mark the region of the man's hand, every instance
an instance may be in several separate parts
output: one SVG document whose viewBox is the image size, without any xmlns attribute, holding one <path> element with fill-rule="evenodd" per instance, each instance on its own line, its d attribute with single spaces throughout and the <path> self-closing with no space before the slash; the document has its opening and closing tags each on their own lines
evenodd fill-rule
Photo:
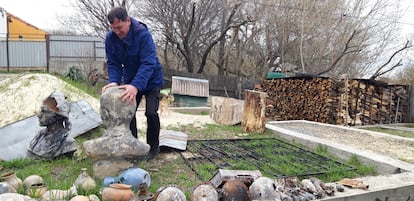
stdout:
<svg viewBox="0 0 414 201">
<path fill-rule="evenodd" d="M 108 88 L 117 86 L 119 85 L 115 82 L 112 82 L 102 87 L 102 93 L 101 91 L 102 95 L 106 90 Z"/>
<path fill-rule="evenodd" d="M 136 100 L 136 96 L 138 92 L 138 89 L 132 85 L 128 84 L 124 85 L 119 86 L 120 89 L 125 89 L 125 91 L 121 94 L 120 99 L 121 97 L 122 101 L 127 101 L 129 105 L 130 104 L 133 104 Z"/>
</svg>

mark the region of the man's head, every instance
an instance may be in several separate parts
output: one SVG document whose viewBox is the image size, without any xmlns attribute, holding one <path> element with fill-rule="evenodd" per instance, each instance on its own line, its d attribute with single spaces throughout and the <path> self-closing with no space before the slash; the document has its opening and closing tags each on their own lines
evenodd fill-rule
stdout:
<svg viewBox="0 0 414 201">
<path fill-rule="evenodd" d="M 109 12 L 107 16 L 111 28 L 116 35 L 121 39 L 125 38 L 129 31 L 129 27 L 131 22 L 127 12 L 125 8 L 121 7 L 113 7 Z"/>
</svg>

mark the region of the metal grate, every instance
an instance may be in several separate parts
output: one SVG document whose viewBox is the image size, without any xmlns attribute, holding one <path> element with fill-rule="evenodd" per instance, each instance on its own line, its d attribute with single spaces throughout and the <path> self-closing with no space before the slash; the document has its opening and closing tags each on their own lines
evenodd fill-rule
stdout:
<svg viewBox="0 0 414 201">
<path fill-rule="evenodd" d="M 198 140 L 188 141 L 186 152 L 181 152 L 181 155 L 191 169 L 198 175 L 200 179 L 207 179 L 219 169 L 242 170 L 260 170 L 263 175 L 276 178 L 290 177 L 295 176 L 299 177 L 325 174 L 335 172 L 351 171 L 356 170 L 356 168 L 338 161 L 301 148 L 274 138 L 263 138 L 259 139 L 237 139 L 215 140 Z"/>
</svg>

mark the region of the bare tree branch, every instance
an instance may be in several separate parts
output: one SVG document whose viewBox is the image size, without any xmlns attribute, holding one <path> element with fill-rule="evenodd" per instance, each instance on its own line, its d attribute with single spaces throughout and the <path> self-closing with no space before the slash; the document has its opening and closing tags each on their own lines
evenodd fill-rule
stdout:
<svg viewBox="0 0 414 201">
<path fill-rule="evenodd" d="M 374 74 L 368 79 L 370 79 L 374 80 L 378 77 L 387 73 L 402 65 L 401 61 L 403 60 L 401 59 L 395 64 L 388 69 L 386 70 L 384 70 L 385 67 L 390 64 L 393 58 L 397 55 L 404 50 L 408 49 L 412 47 L 411 41 L 406 41 L 405 45 L 393 53 L 390 57 L 385 63 L 378 67 Z"/>
<path fill-rule="evenodd" d="M 359 51 L 358 49 L 350 50 L 351 49 L 350 44 L 352 40 L 358 33 L 356 30 L 354 30 L 348 39 L 342 52 L 334 61 L 329 68 L 322 72 L 318 73 L 318 75 L 322 75 L 330 71 L 337 65 L 340 60 L 348 54 Z"/>
</svg>

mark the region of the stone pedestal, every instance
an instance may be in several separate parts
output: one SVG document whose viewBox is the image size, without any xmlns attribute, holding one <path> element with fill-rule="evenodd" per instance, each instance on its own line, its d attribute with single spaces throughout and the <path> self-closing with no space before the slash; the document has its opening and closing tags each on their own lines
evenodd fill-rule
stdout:
<svg viewBox="0 0 414 201">
<path fill-rule="evenodd" d="M 144 158 L 148 154 L 150 147 L 149 145 L 133 137 L 129 128 L 129 125 L 136 112 L 136 104 L 129 104 L 121 100 L 120 97 L 124 90 L 114 87 L 106 90 L 101 97 L 101 116 L 105 130 L 104 136 L 86 141 L 82 144 L 85 153 L 93 162 L 93 176 L 99 179 L 102 179 L 108 176 L 115 176 L 124 170 L 134 166 L 134 163 Z"/>
<path fill-rule="evenodd" d="M 102 160 L 95 160 L 93 164 L 93 176 L 98 179 L 102 180 L 110 176 L 116 176 L 126 169 L 133 167 L 135 165 L 132 160 L 118 159 L 120 160 L 114 159 L 108 160 L 104 159 Z"/>
</svg>

